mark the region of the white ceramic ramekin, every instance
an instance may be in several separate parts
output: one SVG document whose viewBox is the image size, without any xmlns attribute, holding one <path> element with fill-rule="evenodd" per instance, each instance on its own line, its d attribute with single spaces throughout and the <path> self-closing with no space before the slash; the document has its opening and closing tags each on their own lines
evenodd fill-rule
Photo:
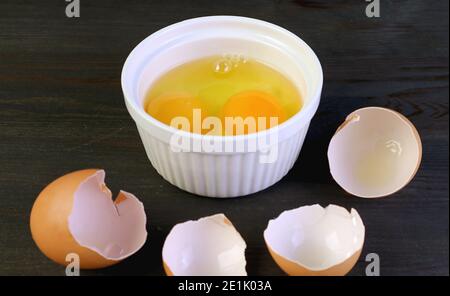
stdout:
<svg viewBox="0 0 450 296">
<path fill-rule="evenodd" d="M 307 44 L 294 34 L 274 24 L 250 18 L 231 16 L 211 16 L 187 20 L 164 28 L 149 36 L 136 46 L 127 58 L 122 71 L 121 82 L 127 108 L 136 124 L 148 157 L 154 167 L 163 178 L 179 188 L 198 195 L 214 197 L 234 197 L 246 195 L 260 191 L 276 183 L 291 169 L 299 154 L 311 120 L 318 108 L 323 81 L 322 69 L 318 58 Z M 275 128 L 253 134 L 236 136 L 210 136 L 179 131 L 154 119 L 144 111 L 143 100 L 149 87 L 160 75 L 181 64 L 202 57 L 223 54 L 239 54 L 253 58 L 271 66 L 289 77 L 298 87 L 302 95 L 304 105 L 300 112 Z M 277 151 L 275 160 L 268 162 L 261 161 L 267 150 L 213 151 L 175 151 L 171 145 L 174 134 L 193 143 L 208 141 L 214 141 L 219 144 L 246 147 L 249 142 L 261 137 L 269 137 L 276 136 L 269 149 Z"/>
</svg>

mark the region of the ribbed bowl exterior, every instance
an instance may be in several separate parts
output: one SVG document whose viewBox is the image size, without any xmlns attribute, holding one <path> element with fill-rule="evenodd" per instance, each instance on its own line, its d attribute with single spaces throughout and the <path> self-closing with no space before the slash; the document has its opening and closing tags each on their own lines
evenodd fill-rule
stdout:
<svg viewBox="0 0 450 296">
<path fill-rule="evenodd" d="M 148 157 L 152 165 L 163 178 L 172 184 L 188 192 L 203 196 L 227 198 L 248 195 L 266 189 L 280 180 L 293 166 L 301 150 L 309 125 L 307 125 L 292 136 L 278 143 L 278 152 L 276 160 L 271 163 L 260 163 L 260 152 L 248 152 L 228 154 L 189 152 L 175 152 L 171 149 L 170 144 L 162 142 L 144 129 L 137 126 Z"/>
<path fill-rule="evenodd" d="M 287 174 L 294 164 L 302 147 L 310 122 L 319 106 L 323 80 L 323 74 L 320 62 L 311 48 L 296 35 L 276 25 L 259 20 L 235 16 L 209 16 L 183 21 L 164 28 L 150 35 L 135 47 L 128 57 L 122 70 L 121 83 L 127 109 L 136 124 L 148 157 L 159 174 L 170 183 L 184 190 L 201 196 L 218 197 L 235 197 L 248 195 L 262 190 L 274 184 Z M 303 105 L 299 112 L 275 128 L 253 134 L 225 137 L 194 134 L 179 131 L 163 124 L 147 114 L 144 109 L 145 92 L 160 75 L 176 66 L 206 56 L 219 55 L 225 52 L 240 53 L 256 59 L 279 70 L 297 86 L 302 97 Z M 236 149 L 232 150 L 186 149 L 176 152 L 171 144 L 174 134 L 179 134 L 180 139 L 190 141 L 195 144 L 213 139 L 221 146 L 246 144 L 267 136 L 270 141 L 263 152 L 257 149 Z M 274 160 L 267 156 L 274 156 L 273 151 L 277 152 Z M 264 161 L 271 160 L 268 164 Z"/>
</svg>

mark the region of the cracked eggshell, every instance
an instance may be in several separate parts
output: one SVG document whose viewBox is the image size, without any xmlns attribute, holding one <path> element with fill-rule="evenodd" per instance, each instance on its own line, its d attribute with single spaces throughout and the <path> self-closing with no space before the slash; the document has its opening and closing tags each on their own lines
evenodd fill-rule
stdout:
<svg viewBox="0 0 450 296">
<path fill-rule="evenodd" d="M 104 170 L 88 169 L 70 173 L 59 178 L 51 183 L 40 193 L 33 206 L 30 218 L 30 225 L 32 236 L 38 247 L 49 259 L 66 266 L 66 256 L 70 253 L 78 254 L 80 261 L 80 268 L 87 269 L 103 268 L 114 264 L 138 251 L 144 245 L 147 236 L 146 227 L 146 217 L 143 204 L 133 195 L 122 190 L 113 202 L 111 193 L 104 183 L 105 174 Z"/>
<path fill-rule="evenodd" d="M 414 126 L 406 117 L 395 111 L 378 107 L 367 107 L 355 111 L 348 115 L 344 123 L 340 126 L 331 140 L 328 149 L 328 158 L 331 175 L 334 179 L 344 190 L 353 195 L 366 198 L 374 198 L 386 196 L 396 192 L 408 184 L 412 179 L 420 166 L 422 154 L 422 146 L 419 134 Z"/>
<path fill-rule="evenodd" d="M 162 252 L 163 264 L 166 274 L 171 276 L 247 276 L 245 268 L 246 264 L 245 255 L 246 244 L 244 240 L 224 214 L 217 214 L 194 221 L 189 221 L 175 225 L 170 232 L 165 241 Z"/>
<path fill-rule="evenodd" d="M 344 208 L 334 205 L 330 205 L 324 208 L 317 204 L 310 206 L 304 206 L 296 209 L 285 211 L 275 219 L 269 221 L 268 226 L 264 232 L 264 238 L 269 251 L 274 260 L 284 272 L 293 276 L 339 276 L 346 275 L 356 263 L 361 253 L 365 236 L 365 228 L 361 219 L 356 210 L 352 209 L 350 213 Z"/>
</svg>

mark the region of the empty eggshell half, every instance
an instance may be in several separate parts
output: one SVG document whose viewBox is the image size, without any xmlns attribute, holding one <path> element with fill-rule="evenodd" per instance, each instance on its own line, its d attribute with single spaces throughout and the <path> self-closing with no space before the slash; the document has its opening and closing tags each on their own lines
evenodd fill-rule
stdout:
<svg viewBox="0 0 450 296">
<path fill-rule="evenodd" d="M 60 264 L 67 265 L 66 256 L 72 252 L 79 256 L 80 268 L 87 269 L 101 268 L 112 265 L 136 252 L 144 245 L 147 236 L 146 227 L 146 217 L 143 205 L 135 196 L 122 190 L 113 202 L 111 193 L 104 183 L 105 174 L 103 170 L 92 169 L 77 171 L 63 176 L 52 182 L 40 193 L 33 206 L 30 219 L 30 225 L 33 238 L 40 249 L 47 257 Z"/>
<path fill-rule="evenodd" d="M 349 115 L 333 136 L 328 147 L 328 158 L 331 175 L 338 184 L 349 193 L 360 197 L 369 198 L 383 197 L 396 192 L 408 184 L 417 172 L 421 161 L 422 151 L 422 146 L 419 134 L 414 126 L 407 118 L 395 111 L 389 109 L 377 107 L 367 107 L 355 111 Z"/>
<path fill-rule="evenodd" d="M 189 221 L 175 225 L 170 232 L 165 241 L 162 252 L 163 263 L 166 274 L 170 276 L 241 276 L 247 275 L 245 268 L 246 264 L 245 255 L 246 244 L 244 240 L 224 214 L 217 214 L 194 221 Z"/>
<path fill-rule="evenodd" d="M 283 212 L 275 219 L 269 221 L 268 226 L 264 232 L 264 239 L 271 255 L 280 268 L 288 274 L 294 276 L 339 276 L 346 275 L 356 263 L 361 253 L 365 236 L 365 228 L 361 219 L 356 210 L 352 209 L 350 213 L 344 208 L 334 205 L 330 205 L 325 208 L 317 205 L 305 206 Z"/>
</svg>

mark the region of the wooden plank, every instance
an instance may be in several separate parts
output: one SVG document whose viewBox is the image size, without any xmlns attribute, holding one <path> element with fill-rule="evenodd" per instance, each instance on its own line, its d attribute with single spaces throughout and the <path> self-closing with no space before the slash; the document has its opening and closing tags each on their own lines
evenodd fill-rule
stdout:
<svg viewBox="0 0 450 296">
<path fill-rule="evenodd" d="M 66 2 L 59 1 L 0 1 L 0 275 L 63 275 L 65 269 L 47 260 L 34 245 L 29 232 L 28 218 L 33 201 L 41 189 L 55 178 L 67 172 L 82 168 L 97 167 L 106 169 L 108 186 L 115 192 L 122 188 L 134 193 L 144 201 L 148 215 L 149 240 L 139 253 L 118 265 L 104 270 L 82 272 L 93 275 L 114 274 L 162 275 L 160 251 L 165 237 L 175 223 L 219 212 L 226 213 L 247 241 L 248 273 L 254 275 L 283 275 L 271 259 L 265 247 L 262 234 L 268 220 L 278 215 L 283 210 L 314 203 L 325 205 L 332 203 L 357 208 L 366 223 L 367 235 L 363 255 L 374 251 L 381 256 L 381 273 L 385 275 L 449 275 L 449 251 L 448 112 L 449 95 L 448 80 L 448 1 L 381 1 L 381 18 L 369 20 L 364 13 L 366 2 L 345 0 L 333 1 L 318 0 L 288 1 L 190 1 L 190 5 L 181 5 L 179 1 L 81 1 L 81 18 L 69 20 L 64 13 Z M 316 51 L 324 67 L 325 80 L 322 101 L 298 161 L 288 176 L 271 188 L 248 197 L 229 200 L 219 200 L 197 197 L 177 189 L 162 179 L 147 160 L 134 124 L 124 106 L 120 84 L 120 71 L 126 56 L 137 43 L 156 30 L 177 21 L 198 16 L 215 14 L 245 15 L 270 21 L 285 27 L 303 38 Z M 422 137 L 424 149 L 423 163 L 416 177 L 408 187 L 391 197 L 378 200 L 364 200 L 348 196 L 333 182 L 328 172 L 326 149 L 331 135 L 346 115 L 357 108 L 370 105 L 385 106 L 402 112 L 416 125 Z M 362 256 L 351 275 L 363 275 L 366 264 Z"/>
</svg>

